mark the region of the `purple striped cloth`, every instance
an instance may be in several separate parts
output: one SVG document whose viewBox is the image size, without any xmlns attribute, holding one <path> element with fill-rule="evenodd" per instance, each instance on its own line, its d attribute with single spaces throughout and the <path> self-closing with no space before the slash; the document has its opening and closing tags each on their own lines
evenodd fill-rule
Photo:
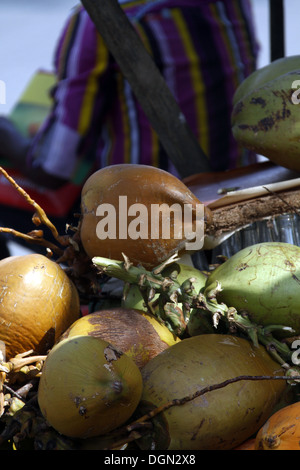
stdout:
<svg viewBox="0 0 300 470">
<path fill-rule="evenodd" d="M 205 153 L 208 157 L 214 172 L 246 165 L 255 161 L 255 156 L 239 148 L 232 135 L 230 121 L 233 94 L 239 83 L 255 69 L 258 48 L 253 24 L 250 0 L 225 0 L 221 1 L 205 0 L 146 0 L 142 1 L 120 1 L 125 12 L 159 68 Z M 82 183 L 91 172 L 104 166 L 122 163 L 137 163 L 157 166 L 176 174 L 176 170 L 171 163 L 128 84 L 84 8 L 80 5 L 74 9 L 68 19 L 57 44 L 54 63 L 58 79 L 56 88 L 52 90 L 53 108 L 37 135 L 29 152 L 28 160 L 31 165 L 40 166 L 49 173 L 66 178 L 76 183 Z"/>
</svg>

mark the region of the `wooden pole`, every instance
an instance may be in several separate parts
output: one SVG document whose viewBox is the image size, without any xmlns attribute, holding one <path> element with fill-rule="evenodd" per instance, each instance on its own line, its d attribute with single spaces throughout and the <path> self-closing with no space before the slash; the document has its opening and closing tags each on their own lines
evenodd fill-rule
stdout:
<svg viewBox="0 0 300 470">
<path fill-rule="evenodd" d="M 134 93 L 167 153 L 182 178 L 198 173 L 210 171 L 209 161 L 188 125 L 176 101 L 150 55 L 146 50 L 142 42 L 119 4 L 117 0 L 82 0 L 83 5 L 87 11 L 110 51 L 119 65 L 123 74 L 128 81 Z"/>
<path fill-rule="evenodd" d="M 270 31 L 271 55 L 271 62 L 277 59 L 281 58 L 285 56 L 285 39 L 284 16 L 284 0 L 269 0 Z"/>
</svg>

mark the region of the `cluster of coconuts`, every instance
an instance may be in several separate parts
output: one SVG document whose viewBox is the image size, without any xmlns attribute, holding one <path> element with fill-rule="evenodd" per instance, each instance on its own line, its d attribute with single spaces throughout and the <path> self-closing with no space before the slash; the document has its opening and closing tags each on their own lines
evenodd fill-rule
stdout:
<svg viewBox="0 0 300 470">
<path fill-rule="evenodd" d="M 103 310 L 81 317 L 79 297 L 75 287 L 62 268 L 55 262 L 41 255 L 12 256 L 0 262 L 1 299 L 0 308 L 0 340 L 6 344 L 7 359 L 30 349 L 40 354 L 47 354 L 39 384 L 38 399 L 41 412 L 50 425 L 60 433 L 73 438 L 86 439 L 103 436 L 127 422 L 134 414 L 139 416 L 167 403 L 190 396 L 204 387 L 241 375 L 279 375 L 279 367 L 262 347 L 255 348 L 245 339 L 225 335 L 207 334 L 181 339 L 174 337 L 167 328 L 142 309 L 139 297 L 136 305 L 124 305 L 120 308 Z M 141 449 L 229 449 L 235 447 L 254 433 L 266 420 L 285 389 L 285 381 L 269 381 L 238 383 L 170 407 L 152 419 L 152 431 L 138 441 Z M 91 176 L 83 189 L 82 196 L 81 238 L 85 250 L 91 258 L 98 255 L 121 260 L 123 251 L 131 261 L 153 267 L 161 263 L 172 253 L 181 249 L 185 240 L 157 240 L 153 243 L 142 240 L 99 240 L 96 234 L 96 210 L 100 203 L 118 204 L 117 195 L 128 195 L 128 204 L 136 202 L 152 203 L 154 199 L 160 203 L 199 204 L 198 200 L 176 178 L 161 170 L 135 165 L 121 165 L 103 169 Z M 207 280 L 199 273 L 197 288 L 203 287 Z"/>
<path fill-rule="evenodd" d="M 31 351 L 36 354 L 47 355 L 38 394 L 41 411 L 56 430 L 69 436 L 86 437 L 104 433 L 128 420 L 140 400 L 142 387 L 141 368 L 155 355 L 180 340 L 172 335 L 169 330 L 152 316 L 136 309 L 122 309 L 94 313 L 92 317 L 81 317 L 79 296 L 76 287 L 59 264 L 45 256 L 38 254 L 11 256 L 0 261 L 1 300 L 0 305 L 0 340 L 5 346 L 5 360 L 9 361 L 17 355 Z M 177 178 L 159 169 L 137 165 L 119 165 L 104 169 L 91 176 L 82 190 L 82 215 L 80 223 L 80 235 L 85 251 L 92 258 L 95 254 L 120 259 L 124 250 L 132 261 L 154 266 L 167 258 L 178 246 L 182 247 L 184 240 L 158 240 L 151 246 L 144 242 L 125 240 L 99 240 L 96 234 L 96 210 L 99 204 L 111 203 L 117 208 L 119 195 L 127 196 L 129 205 L 141 201 L 147 208 L 153 203 L 177 203 L 182 207 L 185 202 L 194 206 L 199 202 Z M 70 394 L 64 402 L 66 390 Z"/>
<path fill-rule="evenodd" d="M 29 255 L 10 257 L 0 261 L 1 300 L 0 305 L 0 339 L 6 345 L 6 358 L 10 359 L 17 354 L 32 350 L 39 354 L 45 354 L 54 344 L 60 336 L 80 315 L 80 302 L 78 293 L 74 285 L 60 265 L 45 256 L 33 254 Z M 90 258 L 98 255 L 113 259 L 123 260 L 123 251 L 127 255 L 131 262 L 140 263 L 147 267 L 156 267 L 178 248 L 183 246 L 184 239 L 166 239 L 146 240 L 117 239 L 108 238 L 101 241 L 97 235 L 97 206 L 109 203 L 118 210 L 119 206 L 119 194 L 127 198 L 128 207 L 134 203 L 141 203 L 150 211 L 151 204 L 177 204 L 181 206 L 188 204 L 195 208 L 199 201 L 183 183 L 167 172 L 156 168 L 140 165 L 115 165 L 95 172 L 87 181 L 82 190 L 82 214 L 80 224 L 80 237 L 85 251 Z"/>
</svg>

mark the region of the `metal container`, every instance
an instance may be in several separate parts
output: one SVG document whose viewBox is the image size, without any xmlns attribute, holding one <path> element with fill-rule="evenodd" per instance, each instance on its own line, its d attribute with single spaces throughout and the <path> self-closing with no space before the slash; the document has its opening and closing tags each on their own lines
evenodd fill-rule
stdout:
<svg viewBox="0 0 300 470">
<path fill-rule="evenodd" d="M 192 259 L 195 267 L 201 270 L 209 270 L 211 265 L 220 263 L 222 257 L 229 258 L 234 254 L 246 247 L 257 243 L 268 242 L 284 242 L 300 246 L 300 214 L 292 213 L 294 214 L 284 214 L 279 216 L 267 218 L 253 223 L 245 227 L 238 230 L 212 250 L 204 250 L 193 254 Z"/>
</svg>

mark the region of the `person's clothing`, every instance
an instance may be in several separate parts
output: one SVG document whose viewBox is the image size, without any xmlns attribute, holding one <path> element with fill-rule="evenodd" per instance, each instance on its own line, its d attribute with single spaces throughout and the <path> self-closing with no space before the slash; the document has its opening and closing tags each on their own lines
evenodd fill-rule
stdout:
<svg viewBox="0 0 300 470">
<path fill-rule="evenodd" d="M 255 37 L 250 0 L 159 0 L 153 1 L 121 1 L 122 7 L 159 68 L 204 151 L 208 155 L 213 171 L 220 171 L 252 163 L 254 156 L 239 148 L 232 135 L 230 119 L 233 94 L 240 82 L 255 69 L 258 48 Z M 93 171 L 104 166 L 122 163 L 136 163 L 153 165 L 177 174 L 127 82 L 83 6 L 78 6 L 68 20 L 57 45 L 55 57 L 55 68 L 58 79 L 57 87 L 53 91 L 54 106 L 51 114 L 39 131 L 28 156 L 30 164 L 39 165 L 48 173 L 80 183 Z"/>
</svg>

